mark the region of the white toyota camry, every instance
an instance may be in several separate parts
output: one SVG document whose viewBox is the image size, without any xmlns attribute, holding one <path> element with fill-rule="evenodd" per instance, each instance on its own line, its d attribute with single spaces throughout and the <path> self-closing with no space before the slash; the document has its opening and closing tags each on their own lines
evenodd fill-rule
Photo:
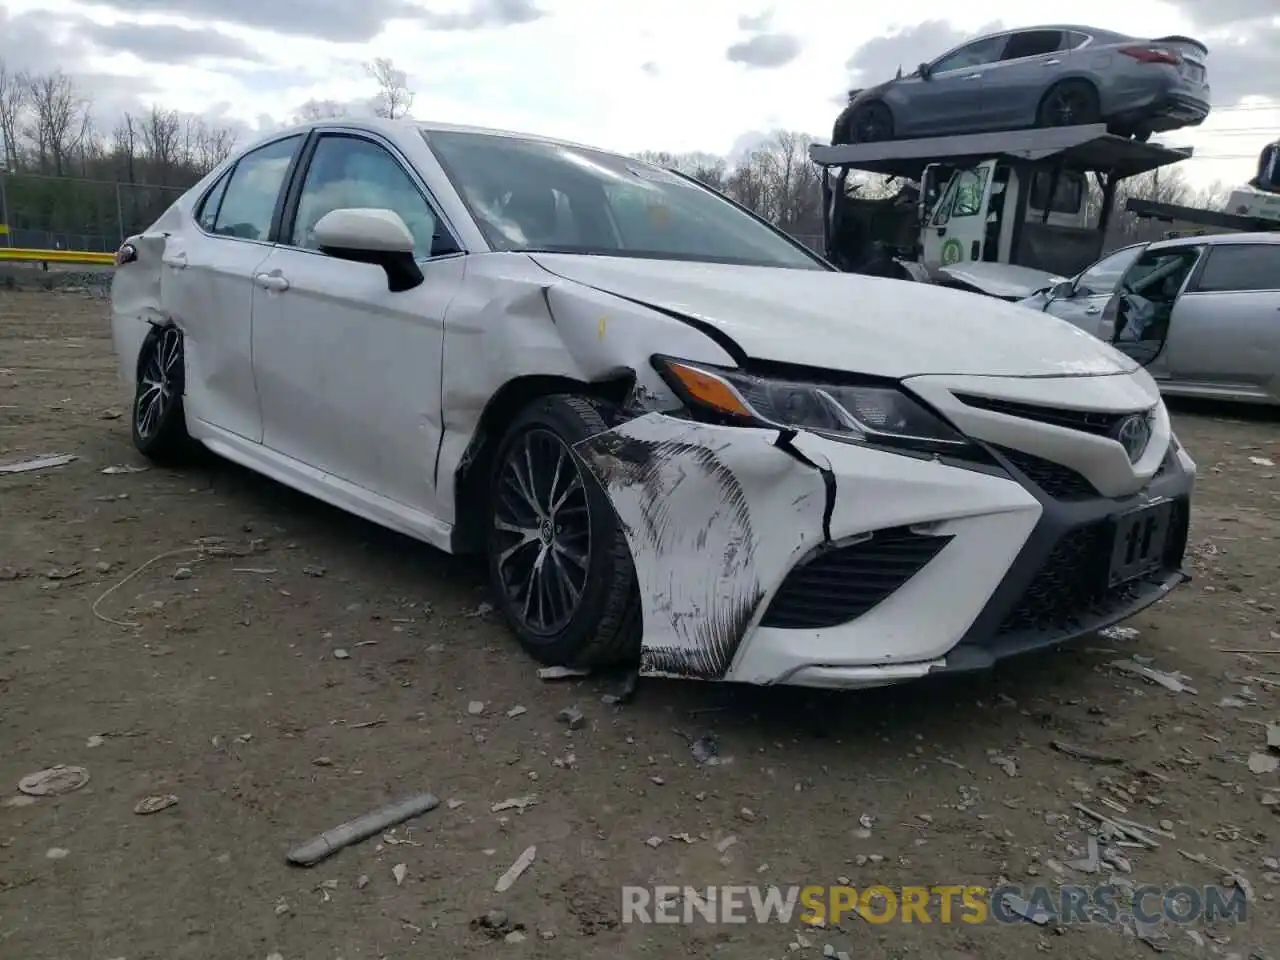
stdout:
<svg viewBox="0 0 1280 960">
<path fill-rule="evenodd" d="M 541 662 L 580 666 L 631 662 L 645 674 L 819 686 L 865 686 L 990 665 L 997 658 L 1077 637 L 1132 615 L 1181 583 L 1195 465 L 1178 443 L 1152 377 L 1109 346 L 1064 322 L 995 300 L 921 284 L 841 274 L 753 214 L 691 180 L 630 158 L 532 136 L 403 121 L 322 122 L 275 134 L 218 167 L 117 253 L 112 326 L 123 377 L 134 387 L 133 440 L 147 457 L 173 460 L 195 443 L 299 490 L 451 552 L 485 552 L 495 601 L 523 646 Z"/>
</svg>

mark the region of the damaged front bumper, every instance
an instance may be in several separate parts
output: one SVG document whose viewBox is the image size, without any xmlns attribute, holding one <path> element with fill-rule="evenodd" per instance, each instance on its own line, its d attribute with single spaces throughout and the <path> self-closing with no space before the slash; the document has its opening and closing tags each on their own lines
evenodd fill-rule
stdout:
<svg viewBox="0 0 1280 960">
<path fill-rule="evenodd" d="M 1145 491 L 1125 500 L 1058 501 L 1014 465 L 997 456 L 998 465 L 958 464 L 825 439 L 803 431 L 718 426 L 650 413 L 580 443 L 576 449 L 606 490 L 624 529 L 635 564 L 644 617 L 641 674 L 822 687 L 871 687 L 946 671 L 982 668 L 1005 656 L 1059 643 L 1119 621 L 1154 602 L 1180 582 L 1193 468 L 1173 453 Z M 1165 558 L 1159 569 L 1114 588 L 1105 585 L 1117 514 L 1154 498 L 1172 503 Z"/>
</svg>

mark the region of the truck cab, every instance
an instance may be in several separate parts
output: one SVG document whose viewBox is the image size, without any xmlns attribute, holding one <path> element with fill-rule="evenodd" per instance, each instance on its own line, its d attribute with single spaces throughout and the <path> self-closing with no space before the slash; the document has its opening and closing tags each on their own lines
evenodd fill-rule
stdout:
<svg viewBox="0 0 1280 960">
<path fill-rule="evenodd" d="M 981 291 L 1008 297 L 1012 286 L 1075 275 L 1100 257 L 1119 181 L 1189 158 L 1192 151 L 1110 135 L 1104 123 L 955 136 L 810 147 L 810 159 L 822 169 L 825 251 L 830 262 L 847 271 L 973 285 L 974 278 L 986 277 Z M 888 199 L 866 199 L 850 188 L 852 171 L 897 178 L 907 186 Z M 996 264 L 1023 269 L 994 270 Z"/>
<path fill-rule="evenodd" d="M 1044 223 L 1054 227 L 1079 230 L 1087 227 L 1088 180 L 1082 172 L 1061 170 L 1056 178 L 1047 169 L 1021 174 L 1012 164 L 993 158 L 971 165 L 928 164 L 925 169 L 921 186 L 920 233 L 920 260 L 929 271 L 967 261 L 1012 263 L 1014 230 L 1013 211 L 1017 209 L 1020 192 L 1030 189 L 1023 221 Z"/>
</svg>

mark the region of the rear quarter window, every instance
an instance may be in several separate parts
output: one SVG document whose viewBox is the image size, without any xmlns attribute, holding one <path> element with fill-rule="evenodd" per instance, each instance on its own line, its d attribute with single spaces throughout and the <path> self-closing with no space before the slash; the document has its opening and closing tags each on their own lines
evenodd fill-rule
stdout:
<svg viewBox="0 0 1280 960">
<path fill-rule="evenodd" d="M 200 227 L 207 232 L 213 233 L 217 216 L 226 188 L 231 176 L 232 170 L 227 170 L 206 194 L 201 202 L 196 218 Z"/>
<path fill-rule="evenodd" d="M 1251 291 L 1280 289 L 1280 244 L 1225 244 L 1211 247 L 1203 270 L 1195 287 L 1196 292 L 1206 293 Z"/>
</svg>

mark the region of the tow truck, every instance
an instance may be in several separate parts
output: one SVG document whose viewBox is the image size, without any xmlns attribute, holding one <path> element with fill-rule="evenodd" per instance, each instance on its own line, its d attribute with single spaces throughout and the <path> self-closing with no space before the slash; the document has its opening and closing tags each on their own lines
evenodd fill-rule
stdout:
<svg viewBox="0 0 1280 960">
<path fill-rule="evenodd" d="M 1078 272 L 1101 256 L 1119 182 L 1189 158 L 1193 150 L 1137 141 L 1109 133 L 1103 124 L 841 145 L 811 145 L 809 158 L 822 169 L 823 235 L 826 258 L 842 270 L 957 286 L 1012 300 Z M 882 199 L 861 198 L 849 175 L 855 171 L 895 178 L 903 184 L 895 196 Z M 1090 210 L 1088 178 L 1093 176 L 1103 198 L 1097 211 Z"/>
</svg>

